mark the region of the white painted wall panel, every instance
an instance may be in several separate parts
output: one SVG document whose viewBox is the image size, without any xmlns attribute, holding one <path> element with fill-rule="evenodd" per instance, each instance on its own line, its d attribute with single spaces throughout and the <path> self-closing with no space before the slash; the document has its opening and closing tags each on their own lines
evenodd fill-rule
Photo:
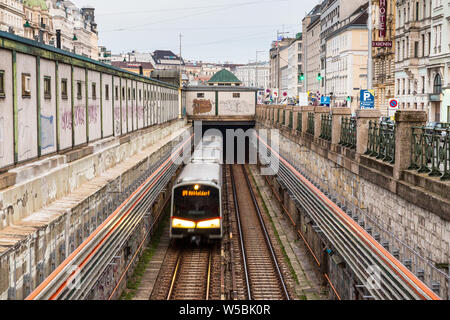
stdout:
<svg viewBox="0 0 450 320">
<path fill-rule="evenodd" d="M 41 86 L 40 90 L 41 112 L 40 116 L 41 126 L 41 155 L 53 153 L 57 151 L 56 134 L 56 71 L 55 62 L 41 58 L 40 67 L 40 76 Z M 44 96 L 44 81 L 45 77 L 50 77 L 50 96 Z"/>
<path fill-rule="evenodd" d="M 72 147 L 72 105 L 71 98 L 72 100 L 71 79 L 71 66 L 64 64 L 59 64 L 58 70 L 59 82 L 58 94 L 59 98 L 59 108 L 58 112 L 59 122 L 59 135 L 60 151 Z M 67 81 L 67 96 L 62 97 L 62 82 L 63 80 Z"/>
<path fill-rule="evenodd" d="M 100 73 L 95 71 L 88 71 L 88 102 L 89 136 L 89 141 L 93 141 L 97 140 L 101 138 L 101 124 L 100 93 Z M 95 95 L 94 91 L 93 84 L 95 84 Z"/>
<path fill-rule="evenodd" d="M 86 133 L 86 87 L 85 70 L 81 68 L 74 67 L 73 75 L 74 81 L 74 124 L 75 146 L 83 144 L 87 142 Z M 81 94 L 82 95 L 78 96 L 77 87 L 77 83 L 81 83 Z"/>
<path fill-rule="evenodd" d="M 112 76 L 107 74 L 102 74 L 103 90 L 103 98 L 102 96 L 103 102 L 103 137 L 108 137 L 113 135 L 113 99 Z M 105 99 L 108 94 L 108 100 Z"/>
<path fill-rule="evenodd" d="M 37 117 L 37 92 L 36 69 L 36 58 L 33 56 L 17 53 L 17 77 L 18 109 L 18 121 L 19 125 L 18 130 L 18 161 L 20 162 L 37 157 L 38 153 Z M 30 96 L 23 96 L 22 91 L 23 86 L 22 79 L 23 73 L 29 75 L 30 79 L 30 88 L 31 92 Z"/>
<path fill-rule="evenodd" d="M 14 163 L 14 130 L 13 107 L 13 96 L 12 53 L 9 51 L 0 49 L 0 70 L 5 72 L 4 73 L 5 97 L 0 98 L 0 168 L 8 166 Z"/>
</svg>

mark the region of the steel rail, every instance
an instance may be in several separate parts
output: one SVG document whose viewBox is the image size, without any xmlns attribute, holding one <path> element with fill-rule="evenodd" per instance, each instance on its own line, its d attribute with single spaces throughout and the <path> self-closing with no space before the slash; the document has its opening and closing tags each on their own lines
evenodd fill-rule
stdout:
<svg viewBox="0 0 450 320">
<path fill-rule="evenodd" d="M 334 226 L 340 226 L 341 231 L 351 235 L 352 238 L 359 243 L 358 248 L 362 248 L 370 253 L 367 257 L 376 260 L 377 264 L 383 266 L 384 274 L 384 278 L 389 280 L 388 285 L 393 286 L 391 293 L 398 297 L 398 285 L 392 285 L 393 281 L 400 284 L 402 289 L 403 295 L 408 295 L 412 294 L 412 297 L 418 299 L 441 299 L 424 284 L 411 272 L 391 255 L 390 253 L 379 244 L 360 226 L 354 221 L 334 203 L 329 199 L 316 187 L 309 181 L 292 165 L 278 153 L 269 146 L 256 134 L 257 138 L 262 142 L 271 153 L 271 157 L 280 161 L 282 172 L 284 169 L 284 180 L 291 179 L 290 187 L 294 189 L 290 191 L 298 193 L 293 195 L 299 201 L 305 203 L 305 196 L 302 197 L 298 192 L 299 185 L 303 188 L 303 192 L 312 195 L 312 199 L 318 202 L 321 207 L 327 212 L 328 218 L 320 217 L 318 213 L 313 217 L 316 223 L 320 222 L 321 226 L 327 233 L 327 239 L 337 241 L 336 236 L 331 229 L 326 227 L 330 220 L 334 220 Z M 345 255 L 345 251 L 349 249 L 340 247 L 339 253 Z M 366 278 L 356 270 L 359 274 L 359 277 Z M 356 266 L 352 265 L 352 270 L 354 270 Z M 313 209 L 310 213 L 315 214 Z"/>
<path fill-rule="evenodd" d="M 240 241 L 239 239 L 240 244 L 243 261 L 244 272 L 248 299 L 252 301 L 252 297 L 249 277 L 247 264 L 247 260 L 245 251 L 245 247 L 243 241 L 243 234 L 241 226 L 239 208 L 237 197 L 236 187 L 235 182 L 233 170 L 232 166 L 231 165 L 229 166 L 230 170 L 230 175 L 232 187 L 233 195 L 233 199 L 236 216 L 237 220 L 237 224 L 239 235 Z"/>
<path fill-rule="evenodd" d="M 98 250 L 96 252 L 92 257 L 97 256 L 99 261 L 92 260 L 88 264 L 84 265 L 84 261 L 80 266 L 85 268 L 87 270 L 86 275 L 82 277 L 83 283 L 88 284 L 81 290 L 72 290 L 75 295 L 68 293 L 60 294 L 57 299 L 81 299 L 83 294 L 89 292 L 88 290 L 95 284 L 96 275 L 92 270 L 93 267 L 97 272 L 97 276 L 100 276 L 103 271 L 106 267 L 108 263 L 112 259 L 113 255 L 123 244 L 140 221 L 145 214 L 146 211 L 139 210 L 145 203 L 150 201 L 151 193 L 149 195 L 145 195 L 146 197 L 143 201 L 134 203 L 134 204 L 127 213 L 130 212 L 121 223 L 121 228 L 119 228 L 119 234 L 113 234 L 101 245 L 106 249 Z M 155 192 L 155 184 L 159 184 L 164 183 L 162 177 L 167 174 L 167 170 L 174 167 L 173 166 L 167 167 L 165 166 L 162 173 L 158 175 L 150 186 L 145 191 Z M 115 230 L 116 224 L 111 231 Z M 99 248 L 98 244 L 95 248 Z M 134 210 L 131 213 L 130 210 Z"/>
<path fill-rule="evenodd" d="M 38 299 L 58 299 L 68 285 L 70 281 L 80 273 L 83 267 L 87 269 L 89 260 L 97 262 L 99 257 L 97 254 L 100 248 L 105 245 L 108 239 L 115 239 L 118 237 L 122 240 L 127 237 L 140 221 L 146 210 L 138 210 L 137 216 L 133 210 L 141 208 L 146 209 L 152 201 L 148 198 L 148 193 L 153 200 L 158 193 L 155 189 L 155 184 L 160 189 L 165 187 L 164 181 L 171 178 L 170 173 L 178 167 L 173 161 L 179 156 L 184 145 L 192 140 L 192 135 L 180 144 L 176 151 L 169 155 L 167 159 L 146 179 L 144 183 L 135 190 L 103 223 L 60 265 L 56 268 L 54 272 L 26 298 L 27 300 Z M 110 240 L 106 255 L 108 257 L 120 247 L 112 245 Z M 92 287 L 94 281 L 85 275 L 80 280 L 90 280 L 88 286 Z M 80 297 L 85 290 L 81 290 L 76 296 Z M 97 274 L 101 269 L 101 265 L 95 269 Z M 112 233 L 117 230 L 121 231 L 118 235 Z M 77 270 L 71 271 L 75 266 Z M 93 268 L 98 264 L 94 264 Z"/>
<path fill-rule="evenodd" d="M 284 293 L 287 300 L 291 300 L 283 277 L 283 276 L 273 248 L 273 246 L 266 228 L 259 205 L 256 198 L 251 184 L 246 171 L 244 165 L 241 165 L 248 188 L 250 192 L 251 198 L 257 213 L 258 219 L 260 223 L 261 228 L 262 228 L 265 240 L 270 252 L 272 260 L 275 266 Z"/>
<path fill-rule="evenodd" d="M 166 300 L 170 300 L 172 296 L 174 286 L 176 282 L 176 280 L 178 273 L 179 267 L 181 262 L 182 250 L 184 249 L 180 249 L 175 268 L 173 274 L 171 282 L 167 296 Z"/>
<path fill-rule="evenodd" d="M 119 234 L 112 234 L 104 243 L 103 241 L 94 248 L 95 254 L 89 254 L 87 258 L 78 266 L 87 270 L 82 278 L 83 282 L 87 284 L 83 289 L 71 290 L 75 293 L 74 297 L 71 293 L 63 293 L 61 290 L 58 297 L 52 295 L 51 299 L 78 299 L 92 287 L 95 283 L 95 274 L 89 266 L 93 266 L 97 272 L 97 276 L 100 276 L 101 272 L 105 269 L 108 263 L 112 259 L 113 255 L 123 244 L 140 221 L 145 214 L 145 211 L 141 211 L 139 210 L 145 200 L 141 202 L 135 202 L 127 212 L 125 218 L 123 217 L 111 228 L 111 232 L 116 230 L 120 222 Z M 162 174 L 160 174 L 152 184 L 148 187 L 146 191 L 155 189 L 154 187 L 157 182 L 162 180 Z M 92 257 L 92 261 L 88 264 L 84 262 L 90 257 Z M 163 167 L 163 174 L 169 168 Z M 93 259 L 96 255 L 98 257 L 97 261 Z M 100 245 L 102 246 L 102 250 L 100 250 Z"/>
<path fill-rule="evenodd" d="M 206 292 L 206 300 L 209 300 L 210 290 L 211 274 L 212 262 L 213 248 L 211 248 L 209 255 L 208 270 L 207 275 Z"/>
<path fill-rule="evenodd" d="M 58 297 L 60 299 L 78 299 L 83 298 L 83 294 L 87 294 L 95 284 L 95 279 L 98 279 L 115 253 L 122 247 L 136 227 L 139 225 L 143 217 L 151 206 L 156 197 L 156 190 L 160 190 L 165 184 L 168 178 L 172 176 L 174 165 L 158 180 L 158 184 L 153 187 L 151 192 L 139 205 L 134 208 L 135 214 L 129 217 L 123 221 L 123 227 L 119 228 L 119 233 L 112 236 L 103 244 L 105 248 L 103 252 L 99 250 L 85 268 L 87 268 L 86 277 L 83 282 L 87 283 L 86 287 L 82 290 L 77 290 L 73 291 L 73 295 L 68 294 Z"/>
</svg>

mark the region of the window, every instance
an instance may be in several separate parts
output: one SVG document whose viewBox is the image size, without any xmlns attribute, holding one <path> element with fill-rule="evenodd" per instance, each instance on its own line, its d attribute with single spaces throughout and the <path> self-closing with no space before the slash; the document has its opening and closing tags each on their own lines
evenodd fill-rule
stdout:
<svg viewBox="0 0 450 320">
<path fill-rule="evenodd" d="M 136 91 L 133 87 L 133 94 L 132 99 L 135 100 L 136 98 Z"/>
<path fill-rule="evenodd" d="M 416 41 L 414 43 L 414 56 L 416 59 L 419 55 L 419 43 L 420 42 Z"/>
<path fill-rule="evenodd" d="M 51 99 L 51 77 L 47 76 L 44 76 L 44 98 L 47 99 Z"/>
<path fill-rule="evenodd" d="M 442 83 L 440 74 L 436 74 L 435 79 L 434 77 L 433 93 L 436 94 L 441 94 L 442 92 Z"/>
<path fill-rule="evenodd" d="M 83 96 L 82 95 L 82 83 L 81 81 L 77 81 L 77 86 L 76 84 L 77 90 L 77 99 L 81 100 Z"/>
<path fill-rule="evenodd" d="M 67 79 L 61 79 L 61 97 L 63 100 L 67 100 L 68 98 L 68 84 Z"/>
<path fill-rule="evenodd" d="M 197 93 L 197 98 L 204 98 L 204 93 Z"/>
<path fill-rule="evenodd" d="M 0 98 L 3 97 L 5 97 L 5 88 L 4 75 L 4 71 L 2 70 L 0 70 Z"/>
<path fill-rule="evenodd" d="M 118 86 L 115 86 L 115 100 L 118 100 L 119 98 L 119 90 Z"/>
<path fill-rule="evenodd" d="M 233 98 L 240 98 L 240 93 L 233 93 Z"/>
<path fill-rule="evenodd" d="M 92 83 L 92 99 L 95 100 L 96 100 L 97 95 L 96 94 L 96 83 Z"/>
<path fill-rule="evenodd" d="M 128 97 L 126 98 L 130 99 L 131 95 L 131 90 L 132 89 L 128 88 Z"/>
<path fill-rule="evenodd" d="M 31 78 L 30 74 L 22 74 L 22 96 L 25 97 L 31 97 Z"/>
<path fill-rule="evenodd" d="M 139 90 L 139 101 L 142 101 L 142 90 Z"/>
<path fill-rule="evenodd" d="M 105 86 L 105 99 L 108 100 L 109 100 L 109 86 L 107 83 Z"/>
</svg>

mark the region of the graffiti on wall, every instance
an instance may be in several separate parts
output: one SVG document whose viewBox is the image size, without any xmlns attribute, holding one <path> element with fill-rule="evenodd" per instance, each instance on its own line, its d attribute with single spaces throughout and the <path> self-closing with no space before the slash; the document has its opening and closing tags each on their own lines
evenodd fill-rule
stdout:
<svg viewBox="0 0 450 320">
<path fill-rule="evenodd" d="M 235 99 L 233 100 L 225 100 L 221 102 L 223 105 L 224 111 L 228 114 L 247 114 L 251 112 L 249 105 L 241 101 Z"/>
<path fill-rule="evenodd" d="M 193 104 L 193 114 L 196 115 L 203 114 L 211 112 L 212 108 L 212 104 L 210 100 L 196 99 L 194 99 Z"/>
<path fill-rule="evenodd" d="M 74 110 L 75 112 L 74 116 L 75 120 L 74 122 L 75 127 L 85 125 L 85 113 L 86 111 L 84 106 L 75 106 Z"/>
<path fill-rule="evenodd" d="M 120 119 L 120 107 L 115 107 L 114 110 L 115 128 L 116 135 L 119 135 L 120 133 L 121 128 Z"/>
<path fill-rule="evenodd" d="M 89 118 L 89 123 L 97 123 L 98 121 L 98 107 L 96 106 L 88 106 Z"/>
<path fill-rule="evenodd" d="M 35 139 L 36 135 L 35 133 L 33 136 L 31 128 L 29 124 L 23 121 L 19 121 L 19 159 L 27 159 L 31 157 L 31 153 L 32 139 Z M 25 112 L 23 108 L 19 108 L 18 111 L 18 115 L 19 119 L 25 118 L 26 119 L 28 118 L 26 114 L 24 115 Z"/>
<path fill-rule="evenodd" d="M 50 148 L 54 146 L 54 118 L 55 117 L 51 116 L 48 117 L 41 114 L 40 116 L 41 122 L 41 146 L 43 150 Z"/>
<path fill-rule="evenodd" d="M 138 115 L 138 119 L 140 120 L 144 118 L 144 107 L 142 106 L 138 106 L 137 115 Z"/>
<path fill-rule="evenodd" d="M 72 114 L 70 110 L 67 110 L 63 112 L 61 121 L 62 125 L 63 126 L 61 126 L 63 130 L 71 130 L 72 128 Z"/>
</svg>

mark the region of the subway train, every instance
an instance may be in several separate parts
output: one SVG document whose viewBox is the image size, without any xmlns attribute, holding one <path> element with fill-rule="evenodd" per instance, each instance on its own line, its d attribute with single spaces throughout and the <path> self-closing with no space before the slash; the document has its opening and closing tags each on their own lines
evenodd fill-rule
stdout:
<svg viewBox="0 0 450 320">
<path fill-rule="evenodd" d="M 221 136 L 205 136 L 194 149 L 192 156 L 176 181 L 172 190 L 171 209 L 170 234 L 170 239 L 187 239 L 198 244 L 203 240 L 210 241 L 219 240 L 223 237 L 222 186 L 223 140 Z"/>
</svg>

